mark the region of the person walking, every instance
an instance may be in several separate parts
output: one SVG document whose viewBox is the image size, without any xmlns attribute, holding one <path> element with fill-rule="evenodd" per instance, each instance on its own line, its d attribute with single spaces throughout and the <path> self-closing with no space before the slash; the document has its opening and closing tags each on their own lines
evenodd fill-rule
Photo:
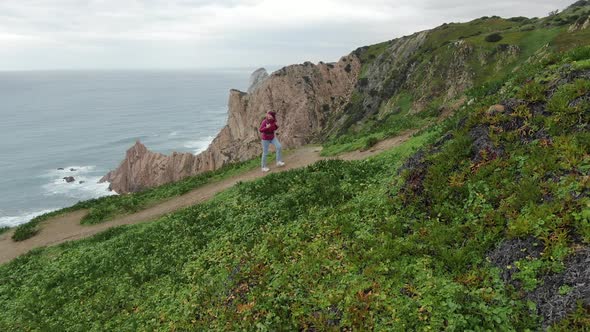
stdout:
<svg viewBox="0 0 590 332">
<path fill-rule="evenodd" d="M 275 135 L 275 131 L 279 128 L 276 121 L 276 112 L 268 111 L 266 115 L 260 126 L 259 131 L 262 135 L 262 145 L 263 149 L 261 166 L 263 172 L 269 172 L 270 170 L 266 164 L 267 157 L 270 144 L 274 144 L 276 151 L 276 165 L 280 167 L 284 166 L 285 164 L 282 160 L 281 151 L 282 153 L 282 148 L 280 143 L 278 139 Z"/>
</svg>

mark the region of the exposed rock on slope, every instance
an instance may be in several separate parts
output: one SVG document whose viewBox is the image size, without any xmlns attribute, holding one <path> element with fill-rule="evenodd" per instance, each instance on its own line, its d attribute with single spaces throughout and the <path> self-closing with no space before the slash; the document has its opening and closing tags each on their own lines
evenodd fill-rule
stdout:
<svg viewBox="0 0 590 332">
<path fill-rule="evenodd" d="M 264 113 L 269 110 L 278 111 L 279 136 L 285 147 L 294 147 L 311 142 L 343 135 L 368 132 L 380 125 L 390 125 L 400 113 L 408 118 L 413 116 L 436 117 L 446 109 L 456 109 L 466 100 L 464 93 L 474 86 L 492 90 L 497 86 L 498 80 L 525 63 L 531 55 L 541 55 L 553 42 L 572 40 L 584 41 L 590 10 L 586 10 L 587 1 L 579 1 L 554 18 L 540 19 L 515 18 L 506 20 L 496 17 L 483 17 L 464 24 L 445 24 L 437 28 L 371 46 L 361 47 L 335 64 L 305 64 L 286 67 L 269 76 L 262 68 L 253 73 L 248 93 L 235 90 L 230 91 L 228 122 L 209 148 L 197 157 L 180 154 L 167 157 L 182 160 L 183 164 L 167 162 L 170 166 L 156 165 L 144 165 L 142 170 L 128 163 L 127 170 L 121 168 L 104 177 L 117 192 L 125 192 L 177 180 L 185 176 L 216 169 L 230 162 L 245 160 L 257 155 L 260 149 L 257 127 Z M 566 27 L 560 34 L 534 32 L 534 38 L 527 37 L 527 32 L 559 27 L 573 22 L 569 37 Z M 491 42 L 485 38 L 491 33 L 500 33 L 513 36 L 497 42 Z M 563 42 L 550 47 L 563 48 L 568 42 Z"/>
<path fill-rule="evenodd" d="M 439 28 L 416 33 L 411 35 L 368 47 L 361 47 L 354 52 L 360 58 L 363 65 L 363 73 L 353 93 L 354 97 L 342 112 L 335 117 L 329 127 L 330 135 L 337 136 L 346 133 L 357 124 L 377 114 L 381 120 L 397 110 L 396 97 L 401 94 L 411 95 L 411 105 L 412 113 L 418 113 L 437 103 L 441 105 L 450 102 L 459 97 L 489 72 L 499 72 L 516 63 L 522 52 L 518 45 L 499 44 L 494 46 L 479 47 L 463 37 L 453 40 L 449 40 L 440 36 L 441 31 L 454 29 L 444 25 Z"/>
<path fill-rule="evenodd" d="M 249 84 L 248 93 L 251 93 L 257 88 L 269 77 L 268 73 L 265 68 L 259 68 L 251 74 Z"/>
<path fill-rule="evenodd" d="M 545 275 L 541 277 L 543 287 L 538 287 L 532 291 L 525 292 L 526 299 L 531 300 L 537 305 L 537 311 L 543 318 L 543 328 L 545 329 L 562 319 L 575 310 L 577 302 L 581 300 L 586 303 L 590 302 L 590 258 L 590 249 L 581 247 L 576 252 L 565 260 L 563 272 Z M 520 271 L 517 262 L 522 260 L 541 257 L 543 250 L 543 243 L 532 237 L 524 239 L 513 239 L 505 241 L 497 248 L 489 254 L 490 261 L 501 269 L 501 276 L 505 282 L 520 288 L 522 283 L 513 276 Z M 560 287 L 567 285 L 568 292 L 560 292 Z"/>
<path fill-rule="evenodd" d="M 178 180 L 188 176 L 219 168 L 231 162 L 248 160 L 260 153 L 258 126 L 265 113 L 271 110 L 277 112 L 277 119 L 280 127 L 277 133 L 283 145 L 289 148 L 297 147 L 311 142 L 322 134 L 329 116 L 340 109 L 349 99 L 360 71 L 360 60 L 354 55 L 350 55 L 333 64 L 321 63 L 317 65 L 307 62 L 303 64 L 285 67 L 264 79 L 264 72 L 258 70 L 253 77 L 251 94 L 231 89 L 229 99 L 229 111 L 227 123 L 206 151 L 196 156 L 189 153 L 174 153 L 168 156 L 148 151 L 146 147 L 138 142 L 127 151 L 126 158 L 116 170 L 110 172 L 100 180 L 110 182 L 112 189 L 119 193 L 132 192 Z"/>
</svg>

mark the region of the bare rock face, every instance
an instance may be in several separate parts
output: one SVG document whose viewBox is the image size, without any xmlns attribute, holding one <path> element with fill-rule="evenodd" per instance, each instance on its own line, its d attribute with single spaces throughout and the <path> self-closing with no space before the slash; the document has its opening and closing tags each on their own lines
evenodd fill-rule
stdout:
<svg viewBox="0 0 590 332">
<path fill-rule="evenodd" d="M 585 18 L 583 17 L 579 19 L 573 24 L 568 28 L 568 32 L 574 32 L 584 30 L 590 27 L 590 17 Z"/>
<path fill-rule="evenodd" d="M 268 73 L 265 68 L 259 68 L 251 74 L 250 78 L 249 83 L 248 93 L 252 93 L 259 86 L 269 77 Z"/>
<path fill-rule="evenodd" d="M 137 141 L 127 152 L 124 160 L 116 170 L 110 172 L 101 179 L 100 182 L 110 182 L 110 188 L 118 193 L 125 193 L 139 191 L 151 187 L 182 179 L 193 174 L 194 169 L 202 169 L 204 171 L 209 169 L 203 154 L 198 156 L 188 153 L 174 153 L 169 156 L 149 151 L 141 142 Z"/>
<path fill-rule="evenodd" d="M 118 193 L 128 193 L 179 180 L 185 177 L 220 168 L 229 163 L 251 159 L 261 153 L 260 139 L 258 126 L 268 111 L 276 111 L 279 128 L 276 134 L 284 148 L 295 148 L 309 143 L 322 136 L 329 116 L 335 112 L 339 112 L 349 99 L 359 75 L 361 64 L 356 55 L 350 55 L 340 59 L 337 63 L 315 65 L 309 62 L 282 68 L 263 80 L 258 80 L 258 85 L 248 93 L 231 89 L 228 104 L 229 108 L 227 124 L 219 133 L 207 150 L 196 156 L 189 153 L 174 153 L 169 156 L 152 152 L 139 142 L 127 151 L 125 158 L 118 168 L 103 177 L 100 182 L 110 182 L 110 188 Z"/>
</svg>

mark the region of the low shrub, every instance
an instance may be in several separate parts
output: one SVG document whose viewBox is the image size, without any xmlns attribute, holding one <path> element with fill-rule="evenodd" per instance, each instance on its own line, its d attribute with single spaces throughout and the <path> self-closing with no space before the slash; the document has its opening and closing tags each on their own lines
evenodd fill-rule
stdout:
<svg viewBox="0 0 590 332">
<path fill-rule="evenodd" d="M 570 59 L 570 60 L 575 61 L 585 60 L 590 59 L 590 46 L 581 46 L 583 47 L 578 47 L 572 50 L 565 55 Z"/>
<path fill-rule="evenodd" d="M 368 150 L 374 146 L 379 142 L 378 138 L 374 136 L 369 136 L 365 141 L 365 143 L 362 150 L 364 151 Z"/>
<path fill-rule="evenodd" d="M 485 37 L 485 41 L 493 43 L 493 42 L 497 42 L 503 39 L 503 37 L 498 33 L 494 33 Z"/>
<path fill-rule="evenodd" d="M 13 241 L 22 241 L 30 238 L 37 234 L 39 231 L 38 227 L 38 223 L 32 223 L 31 222 L 18 226 L 12 236 Z"/>
<path fill-rule="evenodd" d="M 545 101 L 546 97 L 545 96 L 545 87 L 536 81 L 532 81 L 527 84 L 521 89 L 517 95 L 517 97 L 535 102 L 541 101 Z"/>
</svg>

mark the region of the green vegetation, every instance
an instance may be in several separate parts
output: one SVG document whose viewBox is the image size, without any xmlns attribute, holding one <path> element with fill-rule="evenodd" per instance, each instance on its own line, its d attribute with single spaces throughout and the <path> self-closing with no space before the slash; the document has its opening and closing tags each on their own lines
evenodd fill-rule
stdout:
<svg viewBox="0 0 590 332">
<path fill-rule="evenodd" d="M 496 18 L 480 18 L 467 23 L 455 23 L 445 24 L 433 30 L 429 35 L 424 47 L 428 50 L 434 50 L 447 45 L 449 42 L 463 39 L 474 38 L 479 38 L 483 39 L 486 35 L 500 31 L 508 30 L 523 24 L 523 22 L 516 22 L 495 17 Z"/>
<path fill-rule="evenodd" d="M 0 227 L 0 234 L 2 234 L 6 232 L 11 228 L 7 227 Z"/>
<path fill-rule="evenodd" d="M 15 241 L 22 241 L 31 237 L 35 235 L 39 232 L 38 228 L 40 223 L 51 218 L 55 217 L 71 212 L 83 209 L 86 204 L 90 204 L 91 201 L 85 201 L 87 202 L 82 202 L 70 207 L 47 213 L 36 217 L 27 223 L 17 226 L 11 238 Z"/>
<path fill-rule="evenodd" d="M 579 301 L 576 308 L 576 311 L 568 315 L 566 319 L 548 329 L 549 332 L 556 332 L 579 331 L 587 331 L 590 326 L 590 308 L 583 305 L 582 301 Z"/>
<path fill-rule="evenodd" d="M 189 177 L 179 181 L 148 189 L 137 193 L 100 198 L 92 204 L 87 215 L 82 219 L 82 224 L 94 224 L 106 221 L 116 216 L 137 212 L 153 205 L 174 197 L 180 196 L 206 184 L 222 180 L 255 168 L 260 165 L 260 158 L 256 158 L 249 161 L 228 165 L 218 170 L 203 173 L 196 176 Z"/>
<path fill-rule="evenodd" d="M 590 244 L 590 158 L 589 112 L 582 105 L 589 93 L 585 73 L 575 72 L 568 59 L 587 51 L 577 50 L 555 62 L 531 62 L 504 82 L 469 91 L 476 100 L 443 123 L 426 128 L 399 147 L 367 160 L 352 162 L 331 160 L 238 185 L 208 201 L 149 223 L 115 228 L 89 239 L 36 250 L 0 267 L 0 330 L 211 330 L 215 331 L 334 330 L 374 330 L 378 331 L 467 330 L 540 330 L 542 322 L 535 305 L 524 296 L 542 289 L 544 277 L 563 271 L 576 247 Z M 500 275 L 505 266 L 496 266 L 487 255 L 505 241 L 528 237 L 541 244 L 541 255 L 514 259 L 511 283 Z M 577 309 L 552 329 L 589 329 L 588 308 L 580 304 Z M 392 98 L 393 113 L 407 114 L 410 96 Z M 560 285 L 559 295 L 580 292 L 578 285 Z M 505 100 L 505 110 L 488 107 Z M 427 113 L 437 114 L 439 107 L 432 107 Z"/>
<path fill-rule="evenodd" d="M 360 150 L 364 151 L 368 150 L 374 146 L 379 142 L 378 138 L 374 136 L 370 136 L 366 139 L 364 147 Z"/>
<path fill-rule="evenodd" d="M 498 33 L 494 33 L 489 35 L 488 34 L 485 38 L 486 43 L 487 42 L 494 43 L 499 41 L 503 39 L 502 35 Z"/>
<path fill-rule="evenodd" d="M 378 114 L 367 119 L 347 133 L 330 140 L 323 145 L 322 156 L 334 156 L 345 152 L 357 150 L 367 150 L 378 142 L 390 137 L 396 136 L 407 130 L 418 129 L 428 125 L 434 122 L 440 114 L 441 109 L 441 104 L 437 101 L 433 102 L 427 106 L 425 111 L 414 114 L 411 109 L 413 98 L 411 94 L 407 92 L 403 92 L 398 94 L 382 106 L 380 114 L 385 114 L 380 118 Z"/>
<path fill-rule="evenodd" d="M 324 155 L 332 155 L 364 147 L 368 135 L 382 140 L 390 135 L 380 127 L 384 119 L 390 119 L 398 129 L 417 129 L 429 122 L 414 118 L 424 110 L 429 110 L 428 105 L 449 106 L 451 100 L 458 98 L 470 88 L 501 84 L 516 70 L 530 62 L 531 58 L 542 58 L 555 52 L 567 51 L 577 46 L 587 45 L 590 38 L 590 29 L 569 32 L 570 24 L 586 21 L 590 13 L 590 8 L 586 5 L 571 7 L 550 17 L 540 19 L 519 17 L 505 19 L 498 17 L 483 17 L 467 23 L 452 23 L 444 24 L 424 34 L 417 34 L 407 37 L 360 48 L 355 52 L 360 58 L 362 65 L 360 78 L 349 104 L 330 121 L 332 127 L 324 144 Z M 402 115 L 396 114 L 399 108 L 387 106 L 407 95 L 411 92 L 413 112 Z M 573 65 L 581 69 L 589 67 L 590 62 L 580 62 Z M 390 123 L 382 127 L 389 127 Z"/>
<path fill-rule="evenodd" d="M 13 241 L 21 241 L 29 238 L 35 235 L 39 232 L 39 224 L 44 221 L 67 213 L 84 209 L 88 209 L 88 213 L 82 220 L 82 224 L 95 224 L 107 221 L 115 217 L 136 212 L 147 208 L 163 201 L 188 193 L 188 192 L 206 184 L 225 179 L 255 168 L 260 164 L 260 158 L 256 158 L 249 161 L 227 165 L 216 171 L 206 172 L 196 176 L 186 178 L 180 181 L 152 188 L 136 193 L 122 195 L 108 196 L 80 202 L 70 207 L 51 212 L 37 217 L 28 222 L 17 227 L 12 237 Z"/>
<path fill-rule="evenodd" d="M 384 42 L 367 47 L 365 52 L 361 53 L 360 59 L 363 64 L 359 78 L 361 80 L 366 77 L 367 73 L 367 64 L 371 63 L 380 55 L 385 51 L 390 44 L 389 42 Z"/>
<path fill-rule="evenodd" d="M 390 58 L 392 41 L 357 49 L 362 65 L 360 80 L 341 118 L 329 119 L 336 127 L 324 143 L 323 156 L 373 147 L 378 141 L 411 129 L 422 129 L 401 146 L 367 160 L 352 162 L 331 160 L 234 186 L 207 202 L 166 216 L 152 223 L 114 228 L 88 239 L 35 250 L 0 267 L 0 331 L 35 330 L 215 330 L 388 331 L 541 330 L 550 314 L 531 299 L 542 298 L 559 306 L 583 297 L 583 284 L 553 281 L 577 262 L 573 258 L 588 250 L 590 239 L 590 29 L 568 32 L 570 23 L 584 23 L 590 13 L 587 1 L 580 1 L 564 11 L 541 19 L 484 17 L 468 23 L 444 25 L 429 32 L 403 63 Z M 23 239 L 36 233 L 40 222 L 70 210 L 89 209 L 83 223 L 102 222 L 119 215 L 135 212 L 203 185 L 258 166 L 259 159 L 138 193 L 92 200 L 39 217 L 16 229 L 13 239 Z M 590 307 L 581 301 L 574 310 L 548 328 L 552 331 L 590 330 Z M 452 117 L 436 125 L 443 110 L 458 108 Z M 499 251 L 515 243 L 530 244 L 530 253 L 527 248 Z"/>
</svg>

